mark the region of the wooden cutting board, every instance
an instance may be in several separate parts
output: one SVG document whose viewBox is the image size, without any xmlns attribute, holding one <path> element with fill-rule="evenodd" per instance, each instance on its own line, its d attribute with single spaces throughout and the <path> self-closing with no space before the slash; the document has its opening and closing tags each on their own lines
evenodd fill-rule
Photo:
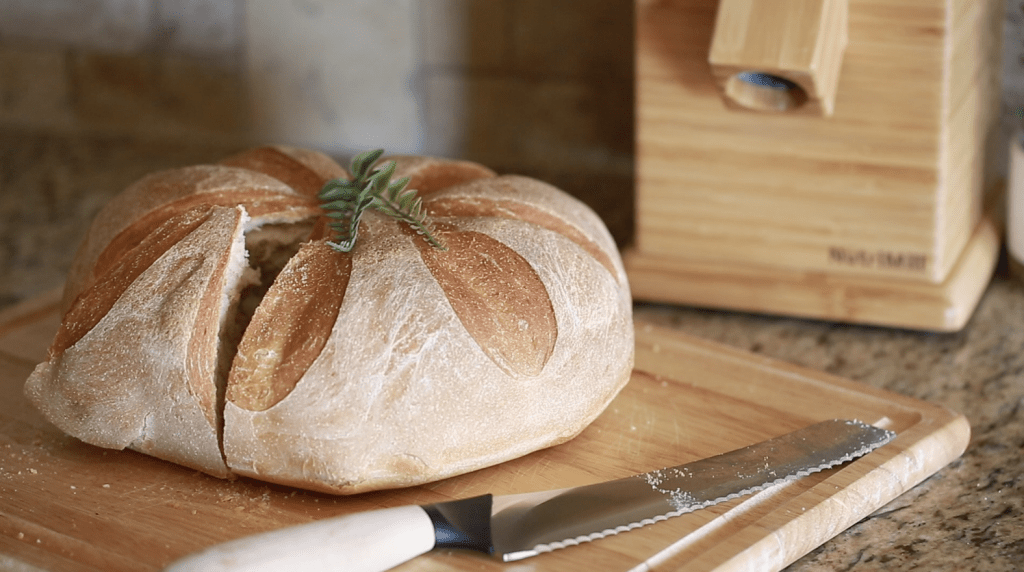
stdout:
<svg viewBox="0 0 1024 572">
<path fill-rule="evenodd" d="M 923 480 L 961 454 L 969 441 L 969 425 L 963 416 L 937 406 L 638 322 L 636 367 L 630 383 L 595 423 L 571 442 L 480 471 L 420 487 L 344 497 L 313 493 L 244 479 L 225 481 L 136 453 L 100 449 L 67 437 L 43 420 L 22 397 L 21 384 L 44 354 L 58 323 L 55 292 L 0 313 L 0 553 L 48 570 L 117 572 L 159 569 L 174 559 L 217 542 L 278 527 L 363 510 L 406 504 L 435 502 L 491 492 L 501 494 L 580 485 L 673 465 L 730 450 L 828 418 L 845 417 L 881 424 L 899 433 L 895 441 L 852 463 L 754 495 L 634 531 L 508 565 L 475 553 L 455 551 L 432 553 L 399 566 L 398 571 L 459 570 L 779 570 Z"/>
</svg>

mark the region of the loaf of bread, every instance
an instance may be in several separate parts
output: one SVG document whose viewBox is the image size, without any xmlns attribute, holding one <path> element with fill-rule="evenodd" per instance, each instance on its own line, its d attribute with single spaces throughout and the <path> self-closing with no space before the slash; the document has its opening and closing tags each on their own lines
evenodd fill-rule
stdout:
<svg viewBox="0 0 1024 572">
<path fill-rule="evenodd" d="M 330 179 L 349 177 L 345 170 L 323 154 L 294 148 L 266 147 L 247 151 L 222 162 L 155 173 L 130 186 L 99 212 L 70 268 L 63 300 L 65 315 L 47 356 L 26 381 L 25 393 L 46 418 L 68 434 L 100 447 L 129 448 L 222 477 L 239 476 L 341 494 L 421 484 L 496 464 L 573 438 L 595 419 L 630 378 L 634 347 L 630 292 L 617 248 L 601 220 L 580 201 L 545 183 L 522 176 L 499 176 L 479 164 L 422 157 L 396 157 L 396 177 L 409 177 L 447 250 L 435 248 L 407 225 L 371 210 L 363 214 L 356 245 L 349 253 L 335 250 L 316 192 Z"/>
</svg>

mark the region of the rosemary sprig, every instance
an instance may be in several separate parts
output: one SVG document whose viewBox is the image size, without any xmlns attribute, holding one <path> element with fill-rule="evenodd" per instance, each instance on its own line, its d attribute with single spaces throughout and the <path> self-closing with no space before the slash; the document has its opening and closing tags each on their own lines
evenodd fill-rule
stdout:
<svg viewBox="0 0 1024 572">
<path fill-rule="evenodd" d="M 361 216 L 367 208 L 371 208 L 411 226 L 437 249 L 446 250 L 444 243 L 437 237 L 419 198 L 414 189 L 407 189 L 409 178 L 390 181 L 398 165 L 393 160 L 375 169 L 372 167 L 383 154 L 383 148 L 359 154 L 353 158 L 350 166 L 351 180 L 337 179 L 329 180 L 317 195 L 327 216 L 334 220 L 329 225 L 336 233 L 336 241 L 328 241 L 329 245 L 342 252 L 350 252 L 355 245 Z"/>
</svg>

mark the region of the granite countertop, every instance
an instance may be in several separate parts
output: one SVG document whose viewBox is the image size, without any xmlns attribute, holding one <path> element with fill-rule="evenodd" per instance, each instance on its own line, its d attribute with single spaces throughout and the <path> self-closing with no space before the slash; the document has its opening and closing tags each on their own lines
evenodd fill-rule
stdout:
<svg viewBox="0 0 1024 572">
<path fill-rule="evenodd" d="M 699 309 L 640 304 L 636 311 L 642 318 L 691 334 L 939 404 L 967 415 L 973 435 L 966 454 L 915 488 L 792 565 L 793 571 L 940 570 L 983 570 L 991 572 L 1017 570 L 1024 561 L 1024 323 L 1024 282 L 1012 279 L 1004 264 L 997 272 L 970 323 L 959 333 L 939 334 Z M 99 206 L 128 183 L 153 170 L 213 160 L 233 150 L 223 144 L 198 142 L 179 145 L 114 137 L 41 134 L 13 128 L 1 128 L 0 141 L 0 308 L 60 284 L 79 240 Z M 0 555 L 0 569 L 29 569 L 4 560 Z"/>
<path fill-rule="evenodd" d="M 928 333 L 707 310 L 641 304 L 636 311 L 642 318 L 691 334 L 948 407 L 965 415 L 971 423 L 972 438 L 965 454 L 927 480 L 790 566 L 791 572 L 897 570 L 1017 571 L 1024 561 L 1024 282 L 1011 277 L 1004 261 L 966 327 L 958 333 Z"/>
</svg>

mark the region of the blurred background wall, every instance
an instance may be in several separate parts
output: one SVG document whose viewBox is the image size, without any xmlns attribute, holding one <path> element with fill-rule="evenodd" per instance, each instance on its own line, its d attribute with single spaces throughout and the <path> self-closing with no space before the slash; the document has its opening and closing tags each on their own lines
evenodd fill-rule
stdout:
<svg viewBox="0 0 1024 572">
<path fill-rule="evenodd" d="M 0 0 L 0 306 L 59 282 L 90 219 L 110 196 L 147 171 L 211 160 L 257 142 L 281 142 L 314 147 L 340 157 L 380 145 L 391 152 L 434 154 L 478 160 L 499 171 L 537 176 L 563 188 L 589 203 L 604 219 L 620 244 L 628 241 L 632 233 L 633 121 L 633 0 Z M 1024 100 L 1024 13 L 1019 2 L 1008 2 L 1005 50 L 1006 85 L 1003 111 L 1009 131 Z"/>
<path fill-rule="evenodd" d="M 391 152 L 432 154 L 475 159 L 499 171 L 537 176 L 582 197 L 603 215 L 619 241 L 629 239 L 632 217 L 632 0 L 0 0 L 0 303 L 14 301 L 44 285 L 58 284 L 89 219 L 109 196 L 149 170 L 211 160 L 255 142 L 280 142 L 315 147 L 342 158 L 378 145 Z"/>
</svg>

